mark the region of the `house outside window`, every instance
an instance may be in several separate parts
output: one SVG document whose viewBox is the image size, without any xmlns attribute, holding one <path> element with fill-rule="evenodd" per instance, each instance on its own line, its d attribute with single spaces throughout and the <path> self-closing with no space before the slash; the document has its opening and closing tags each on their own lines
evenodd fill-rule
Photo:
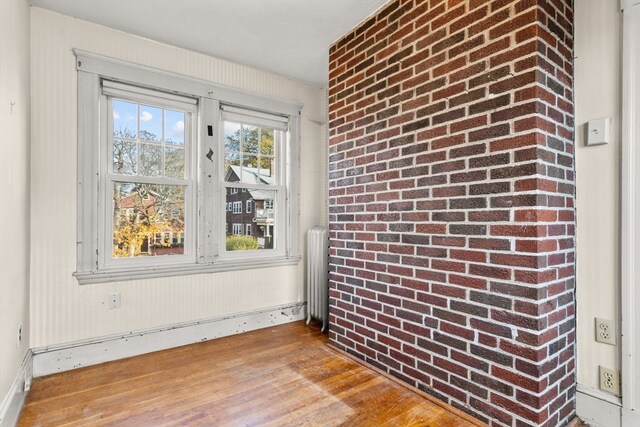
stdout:
<svg viewBox="0 0 640 427">
<path fill-rule="evenodd" d="M 108 164 L 104 165 L 105 173 L 100 177 L 103 188 L 104 206 L 108 208 L 101 231 L 105 232 L 102 248 L 102 262 L 105 266 L 132 265 L 139 259 L 167 255 L 175 256 L 187 260 L 194 260 L 194 200 L 193 195 L 194 178 L 191 169 L 194 142 L 193 117 L 196 112 L 196 100 L 184 97 L 170 96 L 131 86 L 104 80 L 102 84 L 103 102 L 106 106 L 105 128 L 102 133 L 103 146 L 107 152 Z M 179 235 L 184 237 L 186 243 L 174 241 L 170 236 Z"/>
<path fill-rule="evenodd" d="M 299 106 L 218 87 L 207 82 L 166 73 L 76 50 L 78 75 L 78 195 L 78 250 L 76 276 L 81 284 L 226 270 L 230 268 L 253 268 L 276 265 L 293 265 L 300 259 L 297 236 L 298 230 Z M 232 235 L 245 234 L 250 244 L 242 246 L 224 245 L 229 236 L 228 224 L 232 224 Z"/>
</svg>

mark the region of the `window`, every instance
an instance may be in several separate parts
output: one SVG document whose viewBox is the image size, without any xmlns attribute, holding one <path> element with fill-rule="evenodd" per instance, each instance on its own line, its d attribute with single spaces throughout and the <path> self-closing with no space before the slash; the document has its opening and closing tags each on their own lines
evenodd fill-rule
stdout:
<svg viewBox="0 0 640 427">
<path fill-rule="evenodd" d="M 141 259 L 162 256 L 171 256 L 193 261 L 194 249 L 194 204 L 193 193 L 194 179 L 191 172 L 192 154 L 194 145 L 192 124 L 196 109 L 196 100 L 127 85 L 103 79 L 102 86 L 102 103 L 107 106 L 102 112 L 104 116 L 102 123 L 108 124 L 101 131 L 101 144 L 107 152 L 101 168 L 105 173 L 101 174 L 100 182 L 107 211 L 100 231 L 104 234 L 103 244 L 98 248 L 101 255 L 101 263 L 106 266 L 138 265 Z M 173 242 L 170 236 L 177 234 L 184 236 L 187 244 Z M 145 264 L 158 263 L 164 261 L 146 259 Z"/>
<path fill-rule="evenodd" d="M 252 199 L 256 204 L 256 209 L 251 222 L 256 228 L 255 249 L 277 250 L 280 244 L 279 240 L 282 236 L 281 228 L 285 220 L 281 212 L 274 209 L 274 200 L 284 199 L 285 189 L 284 185 L 285 177 L 280 173 L 285 147 L 287 128 L 287 120 L 280 116 L 264 114 L 245 110 L 230 106 L 222 105 L 222 114 L 224 137 L 224 150 L 225 188 L 235 188 L 240 185 L 250 195 L 250 199 L 246 200 L 247 212 L 252 212 Z M 244 250 L 233 247 L 227 251 Z M 258 205 L 262 204 L 263 208 L 259 210 Z M 236 210 L 234 201 L 234 214 Z"/>
<path fill-rule="evenodd" d="M 294 264 L 299 261 L 298 232 L 299 106 L 128 63 L 76 50 L 78 78 L 78 243 L 76 276 L 81 284 Z M 232 234 L 246 240 L 242 245 L 227 245 L 230 222 Z"/>
</svg>

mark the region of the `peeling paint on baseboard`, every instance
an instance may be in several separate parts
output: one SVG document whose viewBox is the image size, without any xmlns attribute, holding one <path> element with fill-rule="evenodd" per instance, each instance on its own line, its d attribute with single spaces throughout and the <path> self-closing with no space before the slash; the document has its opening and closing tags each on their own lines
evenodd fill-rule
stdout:
<svg viewBox="0 0 640 427">
<path fill-rule="evenodd" d="M 63 344 L 55 347 L 46 347 L 33 350 L 33 376 L 37 377 L 70 370 L 128 357 L 209 340 L 300 320 L 304 320 L 305 314 L 303 308 L 306 303 L 302 302 L 283 306 L 275 307 L 253 312 L 240 313 L 235 315 L 174 325 L 152 330 L 131 332 L 125 335 L 119 335 Z"/>
</svg>

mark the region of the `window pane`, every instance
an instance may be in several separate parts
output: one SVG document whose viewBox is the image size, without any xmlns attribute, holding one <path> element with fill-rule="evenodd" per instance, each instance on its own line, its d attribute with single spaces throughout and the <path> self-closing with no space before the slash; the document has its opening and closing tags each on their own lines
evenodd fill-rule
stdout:
<svg viewBox="0 0 640 427">
<path fill-rule="evenodd" d="M 175 179 L 185 179 L 186 158 L 187 154 L 185 150 L 189 148 L 185 143 L 185 121 L 189 113 L 183 111 L 167 110 L 160 108 L 116 99 L 112 99 L 114 123 L 112 142 L 113 173 L 123 175 L 135 175 L 157 177 L 162 176 Z"/>
<path fill-rule="evenodd" d="M 260 146 L 260 153 L 263 155 L 267 155 L 272 156 L 275 154 L 274 139 L 274 130 L 268 129 L 262 129 L 261 135 Z"/>
<path fill-rule="evenodd" d="M 248 155 L 244 154 L 242 158 L 242 162 L 243 168 L 247 168 L 249 169 L 246 173 L 250 173 L 249 177 L 247 178 L 255 180 L 256 178 L 250 174 L 254 175 L 258 173 L 257 172 L 258 157 L 253 155 Z M 246 172 L 244 171 L 242 172 L 244 173 Z"/>
<path fill-rule="evenodd" d="M 139 105 L 140 139 L 160 142 L 162 139 L 162 123 L 163 119 L 162 114 L 162 109 L 144 105 Z"/>
<path fill-rule="evenodd" d="M 282 136 L 283 132 L 249 125 L 230 122 L 224 122 L 225 142 L 225 182 L 241 182 L 245 184 L 276 184 L 275 176 L 276 148 L 275 141 Z"/>
<path fill-rule="evenodd" d="M 240 160 L 239 156 L 235 153 L 225 153 L 224 165 L 225 175 L 225 180 L 228 182 L 240 182 L 241 173 L 240 164 Z"/>
<path fill-rule="evenodd" d="M 113 136 L 119 138 L 124 138 L 137 139 L 137 104 L 116 99 L 113 99 Z"/>
<path fill-rule="evenodd" d="M 185 224 L 185 188 L 181 186 L 127 183 L 115 182 L 113 190 L 113 258 L 126 258 L 147 256 L 184 254 Z"/>
<path fill-rule="evenodd" d="M 185 149 L 183 148 L 167 146 L 165 149 L 165 176 L 171 178 L 184 179 L 185 171 Z"/>
<path fill-rule="evenodd" d="M 274 202 L 277 191 L 265 190 L 247 189 L 247 191 L 238 191 L 238 188 L 232 187 L 227 192 L 225 206 L 231 205 L 233 209 L 225 211 L 227 224 L 232 224 L 231 230 L 227 230 L 226 251 L 233 251 L 267 249 L 275 248 L 274 242 L 275 228 L 275 209 Z"/>
<path fill-rule="evenodd" d="M 275 171 L 275 159 L 267 157 L 260 157 L 260 173 L 263 179 L 269 183 L 273 183 L 273 174 Z"/>
<path fill-rule="evenodd" d="M 240 152 L 240 129 L 241 125 L 236 123 L 228 122 L 224 122 L 225 147 L 225 152 L 229 152 L 231 151 L 236 152 Z"/>
<path fill-rule="evenodd" d="M 244 153 L 254 153 L 254 154 L 258 152 L 259 139 L 260 129 L 252 126 L 242 125 L 242 147 L 241 151 Z"/>
<path fill-rule="evenodd" d="M 125 175 L 136 175 L 137 155 L 137 145 L 135 141 L 130 141 L 119 139 L 113 139 L 113 173 Z"/>
<path fill-rule="evenodd" d="M 169 110 L 165 110 L 165 122 L 164 124 L 165 128 L 164 132 L 165 136 L 165 141 L 169 144 L 184 145 L 184 136 L 185 116 L 184 112 Z"/>
<path fill-rule="evenodd" d="M 161 176 L 163 171 L 162 164 L 162 146 L 155 144 L 140 144 L 140 165 L 139 174 L 145 176 Z"/>
</svg>

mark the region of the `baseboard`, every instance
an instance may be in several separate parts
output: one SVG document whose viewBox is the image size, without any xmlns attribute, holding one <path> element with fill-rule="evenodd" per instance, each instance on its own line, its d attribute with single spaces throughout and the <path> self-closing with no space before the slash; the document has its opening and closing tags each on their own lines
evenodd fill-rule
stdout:
<svg viewBox="0 0 640 427">
<path fill-rule="evenodd" d="M 607 393 L 578 384 L 576 390 L 576 412 L 578 417 L 587 425 L 593 427 L 621 427 L 621 417 L 622 411 L 620 398 Z"/>
<path fill-rule="evenodd" d="M 259 329 L 305 319 L 304 302 L 291 304 L 198 321 L 171 325 L 157 329 L 131 332 L 127 334 L 110 336 L 33 349 L 33 376 L 38 377 L 133 356 L 144 354 Z"/>
<path fill-rule="evenodd" d="M 31 350 L 28 350 L 25 356 L 17 374 L 7 394 L 0 405 L 0 427 L 12 427 L 16 425 L 25 402 L 26 395 L 30 386 L 32 378 L 33 359 Z"/>
</svg>

